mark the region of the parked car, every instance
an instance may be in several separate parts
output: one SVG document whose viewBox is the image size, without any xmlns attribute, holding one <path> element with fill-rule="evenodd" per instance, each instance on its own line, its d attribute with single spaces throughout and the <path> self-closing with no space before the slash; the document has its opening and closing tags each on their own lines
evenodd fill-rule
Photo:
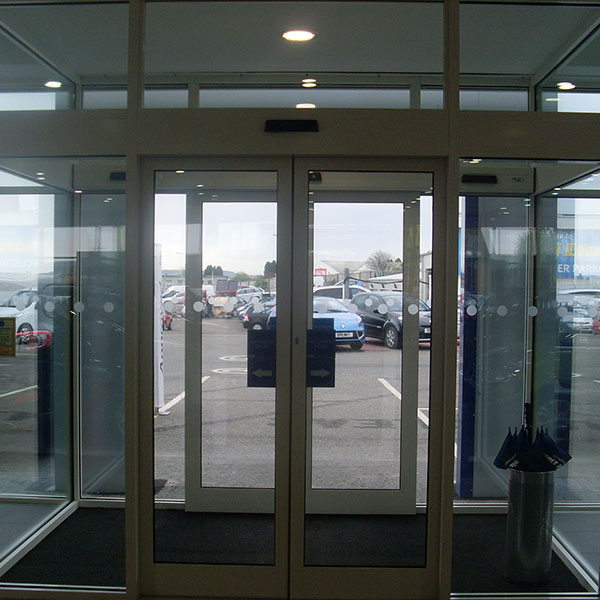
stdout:
<svg viewBox="0 0 600 600">
<path fill-rule="evenodd" d="M 591 333 L 594 331 L 593 327 L 594 319 L 590 317 L 587 310 L 582 308 L 574 308 L 571 314 L 567 315 L 566 319 L 571 321 L 573 331 L 577 333 Z"/>
<path fill-rule="evenodd" d="M 182 292 L 178 292 L 166 298 L 162 298 L 162 312 L 172 314 L 181 314 L 185 304 L 185 293 L 183 290 Z"/>
<path fill-rule="evenodd" d="M 345 286 L 338 284 L 334 285 L 328 286 L 322 286 L 314 289 L 313 296 L 318 297 L 327 297 L 339 299 L 345 299 Z M 350 299 L 359 294 L 368 291 L 366 287 L 359 285 L 349 285 Z"/>
<path fill-rule="evenodd" d="M 162 300 L 170 299 L 171 298 L 177 294 L 182 293 L 186 290 L 184 285 L 178 285 L 176 286 L 171 286 L 165 290 L 162 294 Z"/>
<path fill-rule="evenodd" d="M 360 317 L 349 311 L 347 307 L 338 300 L 327 297 L 318 297 L 313 299 L 313 320 L 324 319 L 332 319 L 335 338 L 336 346 L 345 345 L 349 345 L 352 350 L 360 350 L 364 344 L 365 338 L 365 327 Z M 267 322 L 267 328 L 271 328 L 275 327 L 276 321 L 276 308 L 274 308 L 269 315 Z"/>
<path fill-rule="evenodd" d="M 264 302 L 252 303 L 248 303 L 241 314 L 242 326 L 247 329 L 260 330 L 266 329 L 268 318 L 275 305 L 275 299 L 270 299 Z"/>
<path fill-rule="evenodd" d="M 36 305 L 38 298 L 36 289 L 30 288 L 28 289 L 19 290 L 13 294 L 4 302 L 0 306 L 0 318 L 5 317 L 14 317 L 16 320 L 16 333 L 24 334 L 33 331 L 37 329 L 37 312 Z"/>
<path fill-rule="evenodd" d="M 367 336 L 381 339 L 388 348 L 402 348 L 403 321 L 402 314 L 403 296 L 401 292 L 366 292 L 353 297 L 352 304 L 356 306 L 356 312 L 363 320 Z M 427 342 L 431 341 L 431 310 L 427 304 L 419 299 L 419 342 Z"/>
<path fill-rule="evenodd" d="M 254 286 L 247 286 L 238 289 L 236 293 L 236 297 L 246 302 L 251 302 L 253 298 L 260 300 L 268 293 L 264 289 Z"/>
</svg>

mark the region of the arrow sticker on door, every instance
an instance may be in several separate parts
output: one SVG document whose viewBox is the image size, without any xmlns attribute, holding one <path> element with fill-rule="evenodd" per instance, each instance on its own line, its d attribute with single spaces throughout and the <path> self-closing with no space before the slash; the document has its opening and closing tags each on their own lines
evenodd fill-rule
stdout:
<svg viewBox="0 0 600 600">
<path fill-rule="evenodd" d="M 276 336 L 274 330 L 248 330 L 247 351 L 247 364 L 248 368 L 247 381 L 247 387 L 276 387 Z"/>
<path fill-rule="evenodd" d="M 335 335 L 333 319 L 323 318 L 314 321 L 313 329 L 307 331 L 307 372 L 306 383 L 307 387 L 335 387 Z"/>
</svg>

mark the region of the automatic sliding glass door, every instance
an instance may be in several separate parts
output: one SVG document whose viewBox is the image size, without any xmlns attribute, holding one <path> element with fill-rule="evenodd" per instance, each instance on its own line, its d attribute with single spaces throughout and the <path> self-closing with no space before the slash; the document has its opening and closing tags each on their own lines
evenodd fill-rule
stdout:
<svg viewBox="0 0 600 600">
<path fill-rule="evenodd" d="M 154 485 L 144 487 L 144 520 L 152 525 L 141 532 L 144 593 L 174 593 L 194 596 L 332 598 L 420 597 L 437 588 L 438 533 L 439 483 L 428 486 L 429 440 L 433 426 L 429 387 L 432 335 L 432 240 L 434 167 L 394 161 L 187 160 L 150 161 L 145 169 L 146 195 L 153 200 L 153 237 L 146 240 L 148 290 L 153 289 L 147 339 L 153 346 L 153 398 L 147 402 L 147 430 L 153 433 L 153 464 L 145 463 L 144 477 Z"/>
</svg>

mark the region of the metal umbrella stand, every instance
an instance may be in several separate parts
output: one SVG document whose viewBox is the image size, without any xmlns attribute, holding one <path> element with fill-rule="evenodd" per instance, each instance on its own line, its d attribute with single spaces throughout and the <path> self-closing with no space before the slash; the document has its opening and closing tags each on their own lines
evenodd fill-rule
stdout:
<svg viewBox="0 0 600 600">
<path fill-rule="evenodd" d="M 545 583 L 549 580 L 552 554 L 554 472 L 533 472 L 511 469 L 508 496 L 508 509 L 506 539 L 505 578 L 511 582 L 531 584 Z"/>
<path fill-rule="evenodd" d="M 552 438 L 542 429 L 538 429 L 533 443 L 530 429 L 524 425 L 520 431 L 513 434 L 510 430 L 494 462 L 497 467 L 510 470 L 506 540 L 505 578 L 512 582 L 526 584 L 540 584 L 549 581 L 552 553 L 554 472 L 558 466 L 566 463 L 571 457 L 568 453 L 558 447 Z"/>
</svg>

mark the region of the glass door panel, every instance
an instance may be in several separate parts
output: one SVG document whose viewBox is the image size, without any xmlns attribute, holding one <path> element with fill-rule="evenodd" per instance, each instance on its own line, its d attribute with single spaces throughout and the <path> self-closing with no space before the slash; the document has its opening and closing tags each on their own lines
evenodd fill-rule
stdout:
<svg viewBox="0 0 600 600">
<path fill-rule="evenodd" d="M 286 379 L 290 361 L 275 361 L 278 347 L 290 342 L 285 328 L 267 332 L 267 323 L 276 298 L 289 307 L 289 268 L 285 269 L 289 248 L 281 259 L 281 245 L 289 244 L 289 164 L 282 161 L 167 161 L 149 164 L 146 177 L 151 178 L 154 203 L 153 270 L 153 341 L 154 355 L 152 540 L 144 562 L 150 573 L 171 573 L 147 591 L 193 595 L 214 595 L 215 584 L 224 596 L 283 597 L 287 588 L 287 469 L 289 405 Z M 250 573 L 265 584 L 257 586 L 254 592 L 246 590 L 245 578 Z M 252 361 L 257 354 L 262 359 L 258 365 Z"/>
<path fill-rule="evenodd" d="M 185 562 L 239 564 L 274 564 L 274 493 L 275 387 L 248 386 L 247 351 L 250 333 L 264 326 L 276 296 L 276 276 L 265 278 L 265 266 L 276 260 L 277 222 L 277 171 L 156 171 L 155 176 L 155 215 L 158 310 L 160 314 L 159 340 L 165 367 L 157 373 L 155 405 L 155 497 L 158 509 L 155 514 L 155 559 L 161 562 Z M 192 548 L 162 543 L 164 535 L 176 525 L 195 530 Z M 239 539 L 239 552 L 230 552 L 232 536 Z M 183 285 L 170 285 L 175 279 L 183 281 Z M 172 452 L 176 443 L 181 452 Z M 162 497 L 172 501 L 162 504 Z"/>
<path fill-rule="evenodd" d="M 430 431 L 429 375 L 431 362 L 432 310 L 433 171 L 400 168 L 400 162 L 370 161 L 317 160 L 295 161 L 295 272 L 305 273 L 302 279 L 294 276 L 294 340 L 306 330 L 305 347 L 295 343 L 297 370 L 303 361 L 302 374 L 293 373 L 294 412 L 292 418 L 294 464 L 300 465 L 297 453 L 304 449 L 303 500 L 292 505 L 291 589 L 293 597 L 362 598 L 425 594 L 432 583 L 431 573 L 436 551 L 428 545 L 428 455 Z"/>
</svg>

